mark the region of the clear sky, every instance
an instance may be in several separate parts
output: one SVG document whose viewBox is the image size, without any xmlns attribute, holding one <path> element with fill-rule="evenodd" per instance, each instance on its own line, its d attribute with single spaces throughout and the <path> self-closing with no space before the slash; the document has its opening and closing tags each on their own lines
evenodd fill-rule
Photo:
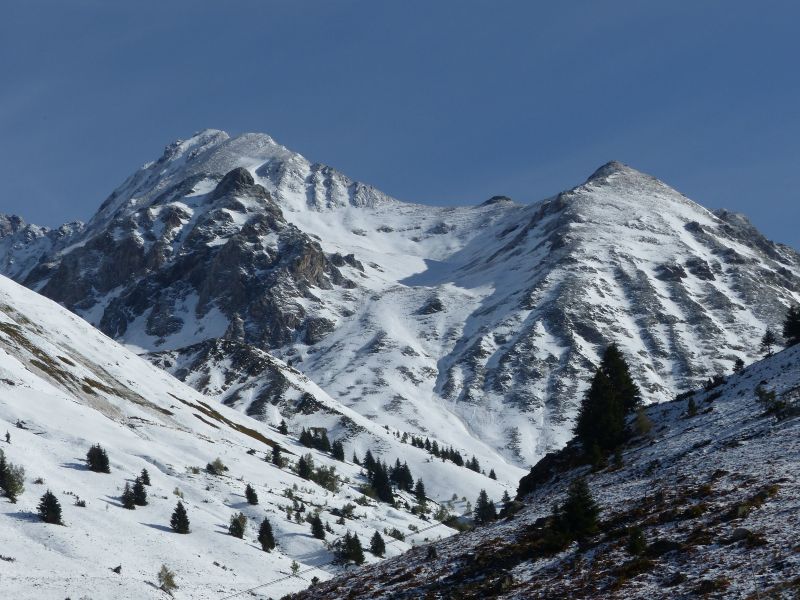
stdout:
<svg viewBox="0 0 800 600">
<path fill-rule="evenodd" d="M 0 19 L 0 210 L 46 226 L 89 217 L 108 193 L 141 164 L 157 157 L 168 142 L 209 126 L 234 133 L 262 131 L 314 161 L 327 163 L 400 199 L 433 204 L 472 204 L 501 193 L 525 202 L 536 201 L 584 180 L 598 165 L 615 158 L 662 179 L 705 206 L 743 211 L 771 238 L 800 248 L 800 197 L 796 181 L 800 165 L 800 3 L 793 1 L 748 2 L 733 0 L 622 1 L 572 0 L 568 2 L 440 0 L 156 0 L 15 0 L 4 2 Z"/>
</svg>

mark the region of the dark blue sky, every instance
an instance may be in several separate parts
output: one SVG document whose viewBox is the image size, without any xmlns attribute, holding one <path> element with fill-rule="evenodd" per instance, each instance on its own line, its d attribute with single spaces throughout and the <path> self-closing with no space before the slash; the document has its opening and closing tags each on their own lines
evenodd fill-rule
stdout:
<svg viewBox="0 0 800 600">
<path fill-rule="evenodd" d="M 496 193 L 524 201 L 538 200 L 584 180 L 598 165 L 616 158 L 659 177 L 704 205 L 744 211 L 771 238 L 800 247 L 800 201 L 795 180 L 800 162 L 799 4 L 792 1 L 760 3 L 720 0 L 666 2 L 573 0 L 569 2 L 317 0 L 170 0 L 122 2 L 103 0 L 27 0 L 5 3 L 0 21 L 0 211 L 18 213 L 30 221 L 49 225 L 89 217 L 105 196 L 139 165 L 158 156 L 166 143 L 210 126 L 232 132 L 263 131 L 312 160 L 328 163 L 401 199 L 435 204 L 476 203 Z"/>
</svg>

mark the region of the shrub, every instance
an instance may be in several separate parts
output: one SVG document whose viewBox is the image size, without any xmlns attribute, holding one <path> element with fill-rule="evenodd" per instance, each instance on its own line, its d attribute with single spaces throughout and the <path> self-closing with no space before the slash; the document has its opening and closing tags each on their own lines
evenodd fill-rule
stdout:
<svg viewBox="0 0 800 600">
<path fill-rule="evenodd" d="M 162 564 L 161 568 L 157 576 L 160 587 L 160 589 L 171 595 L 172 591 L 178 588 L 175 582 L 175 573 L 169 569 L 166 565 Z"/>
</svg>

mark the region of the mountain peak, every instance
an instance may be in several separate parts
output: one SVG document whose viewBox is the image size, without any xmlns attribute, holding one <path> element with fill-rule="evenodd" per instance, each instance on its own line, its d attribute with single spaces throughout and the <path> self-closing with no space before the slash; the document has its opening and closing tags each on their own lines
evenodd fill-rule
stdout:
<svg viewBox="0 0 800 600">
<path fill-rule="evenodd" d="M 611 160 L 594 171 L 586 181 L 590 182 L 604 179 L 612 175 L 623 173 L 640 173 L 628 165 L 627 165 L 619 161 Z"/>
</svg>

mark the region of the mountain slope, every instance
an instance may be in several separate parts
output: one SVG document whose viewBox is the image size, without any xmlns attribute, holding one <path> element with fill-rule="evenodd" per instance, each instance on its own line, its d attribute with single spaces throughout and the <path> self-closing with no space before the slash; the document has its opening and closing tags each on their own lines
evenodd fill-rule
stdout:
<svg viewBox="0 0 800 600">
<path fill-rule="evenodd" d="M 693 596 L 736 598 L 795 598 L 800 590 L 800 556 L 797 543 L 800 485 L 797 469 L 800 451 L 800 347 L 794 347 L 746 368 L 714 389 L 697 391 L 685 398 L 646 409 L 653 426 L 649 433 L 631 440 L 622 451 L 622 464 L 590 473 L 588 467 L 571 467 L 576 449 L 573 445 L 541 462 L 520 484 L 522 506 L 513 516 L 485 527 L 432 544 L 437 558 L 430 558 L 430 547 L 416 548 L 402 556 L 323 583 L 292 598 L 296 600 L 339 598 L 460 598 L 680 598 Z M 601 530 L 580 546 L 576 542 L 562 551 L 548 550 L 544 542 L 551 504 L 562 501 L 571 479 L 584 475 L 600 507 Z M 789 406 L 781 420 L 766 412 L 759 400 L 759 386 Z M 641 556 L 634 556 L 628 548 L 628 530 L 639 527 L 645 537 Z M 699 412 L 692 417 L 687 404 L 693 399 Z"/>
<path fill-rule="evenodd" d="M 296 439 L 217 404 L 125 349 L 55 303 L 0 276 L 0 431 L 9 431 L 12 442 L 1 444 L 7 460 L 26 468 L 26 489 L 16 505 L 0 499 L 3 591 L 13 598 L 76 597 L 159 598 L 163 594 L 152 585 L 162 562 L 177 572 L 178 597 L 214 599 L 289 574 L 293 559 L 302 566 L 302 578 L 285 577 L 272 593 L 278 595 L 306 587 L 312 575 L 324 580 L 337 572 L 330 549 L 310 535 L 309 524 L 295 522 L 291 508 L 320 512 L 322 520 L 331 525 L 328 542 L 351 530 L 366 544 L 374 531 L 395 527 L 407 534 L 404 542 L 387 539 L 388 555 L 398 554 L 416 541 L 452 534 L 451 528 L 404 509 L 404 502 L 415 503 L 409 494 L 400 491 L 398 507 L 360 498 L 365 479 L 359 466 L 301 446 Z M 479 485 L 499 493 L 504 485 L 448 462 L 431 462 L 429 453 L 403 443 L 388 431 L 340 407 L 360 428 L 360 438 L 345 441 L 347 456 L 370 448 L 388 463 L 401 456 L 428 487 L 430 511 L 436 511 L 435 497 L 449 497 L 454 490 L 467 495 Z M 289 467 L 308 452 L 317 465 L 335 467 L 341 481 L 336 492 L 299 477 Z M 128 511 L 118 501 L 126 481 L 131 483 L 144 467 L 150 472 L 149 505 Z M 61 500 L 66 527 L 42 524 L 35 515 L 38 500 L 48 488 Z M 83 461 L 88 448 L 98 442 L 110 453 L 111 474 L 88 471 Z M 187 508 L 193 533 L 179 536 L 167 526 L 179 492 Z M 258 524 L 266 515 L 271 522 L 279 548 L 268 555 L 254 541 Z M 241 510 L 250 521 L 243 541 L 226 534 L 229 518 Z M 289 465 L 280 469 L 268 461 L 275 446 L 281 447 Z M 205 473 L 205 465 L 219 457 L 229 470 L 217 476 Z M 245 483 L 253 484 L 261 502 L 256 506 L 248 505 L 243 495 Z M 355 514 L 339 526 L 335 513 L 351 502 Z M 121 564 L 121 575 L 110 570 Z M 73 505 L 79 497 L 87 506 Z"/>
<path fill-rule="evenodd" d="M 736 358 L 756 359 L 753 339 L 781 321 L 787 306 L 800 300 L 800 256 L 790 248 L 769 242 L 740 215 L 710 212 L 654 178 L 619 163 L 605 164 L 582 185 L 528 207 L 499 196 L 475 207 L 444 208 L 401 203 L 324 165 L 314 164 L 260 133 L 230 137 L 221 131 L 209 130 L 168 146 L 161 158 L 137 171 L 105 201 L 88 225 L 69 238 L 70 244 L 42 253 L 15 248 L 12 276 L 62 304 L 190 384 L 258 418 L 274 419 L 277 406 L 282 416 L 311 424 L 316 417 L 297 410 L 301 392 L 285 383 L 294 368 L 338 402 L 375 423 L 426 436 L 477 454 L 482 463 L 502 469 L 529 464 L 567 441 L 576 406 L 599 352 L 612 340 L 624 349 L 648 401 L 660 401 L 730 367 Z"/>
</svg>

